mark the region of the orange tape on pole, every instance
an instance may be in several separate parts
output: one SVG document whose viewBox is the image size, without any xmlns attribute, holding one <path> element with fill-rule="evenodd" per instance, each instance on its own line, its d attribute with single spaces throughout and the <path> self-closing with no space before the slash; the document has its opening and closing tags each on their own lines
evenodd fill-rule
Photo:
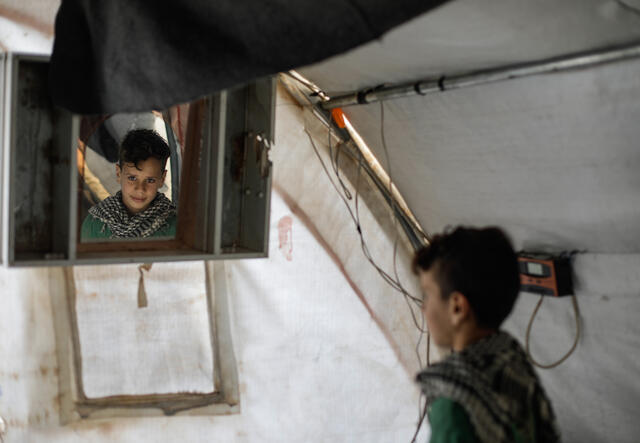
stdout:
<svg viewBox="0 0 640 443">
<path fill-rule="evenodd" d="M 339 128 L 343 129 L 346 127 L 344 119 L 345 117 L 343 112 L 341 108 L 333 108 L 331 111 L 331 115 L 333 119 Z"/>
</svg>

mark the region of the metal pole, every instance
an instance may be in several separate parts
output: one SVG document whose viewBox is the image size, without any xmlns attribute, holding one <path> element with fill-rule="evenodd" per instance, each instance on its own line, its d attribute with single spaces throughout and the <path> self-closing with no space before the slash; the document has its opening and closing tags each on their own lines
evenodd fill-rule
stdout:
<svg viewBox="0 0 640 443">
<path fill-rule="evenodd" d="M 640 57 L 640 43 L 636 43 L 632 45 L 568 56 L 514 66 L 510 66 L 470 73 L 458 74 L 431 79 L 427 79 L 387 87 L 369 88 L 332 98 L 318 104 L 325 110 L 336 108 L 370 103 L 392 99 L 439 92 L 466 87 L 541 74 L 557 72 L 609 63 L 636 57 Z"/>
<path fill-rule="evenodd" d="M 360 147 L 346 129 L 342 129 L 332 124 L 330 113 L 322 108 L 319 103 L 313 105 L 306 93 L 299 93 L 295 82 L 303 83 L 306 88 L 315 92 L 319 89 L 302 77 L 294 75 L 285 76 L 281 74 L 280 79 L 286 88 L 301 105 L 306 101 L 310 104 L 314 115 L 328 128 L 332 127 L 332 133 L 345 144 L 346 148 L 343 152 L 355 162 L 360 162 L 363 155 Z M 398 202 L 388 183 L 385 183 L 367 161 L 362 161 L 361 165 L 362 169 L 369 177 L 391 209 L 412 246 L 416 251 L 426 243 L 429 239 L 423 232 L 422 228 L 414 217 L 405 212 L 405 210 Z"/>
<path fill-rule="evenodd" d="M 361 166 L 364 172 L 368 175 L 386 202 L 392 209 L 395 216 L 415 251 L 419 250 L 425 244 L 422 235 L 422 228 L 415 225 L 411 218 L 403 210 L 398 203 L 388 185 L 384 183 L 372 168 L 367 161 L 362 161 Z M 358 145 L 348 134 L 348 132 L 343 132 L 334 128 L 334 132 L 348 148 L 351 141 L 353 145 L 355 152 L 350 149 L 345 149 L 345 153 L 356 163 L 361 161 L 362 154 Z M 332 124 L 330 116 L 326 112 L 321 109 L 316 108 L 314 114 L 328 127 Z"/>
</svg>

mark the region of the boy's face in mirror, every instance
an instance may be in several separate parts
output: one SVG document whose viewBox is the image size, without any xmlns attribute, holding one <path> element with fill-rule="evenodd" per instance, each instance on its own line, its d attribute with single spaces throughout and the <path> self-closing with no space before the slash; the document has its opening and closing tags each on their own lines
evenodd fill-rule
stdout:
<svg viewBox="0 0 640 443">
<path fill-rule="evenodd" d="M 454 327 L 451 316 L 451 299 L 443 299 L 439 284 L 436 282 L 433 269 L 419 272 L 420 285 L 423 293 L 423 301 L 422 310 L 426 320 L 429 331 L 435 343 L 440 346 L 449 347 L 452 345 Z"/>
<path fill-rule="evenodd" d="M 138 163 L 138 168 L 132 163 L 124 163 L 122 168 L 116 164 L 116 170 L 117 180 L 121 187 L 123 204 L 132 215 L 143 211 L 147 209 L 156 196 L 158 190 L 164 183 L 166 173 L 160 160 L 156 158 L 151 157 Z"/>
</svg>

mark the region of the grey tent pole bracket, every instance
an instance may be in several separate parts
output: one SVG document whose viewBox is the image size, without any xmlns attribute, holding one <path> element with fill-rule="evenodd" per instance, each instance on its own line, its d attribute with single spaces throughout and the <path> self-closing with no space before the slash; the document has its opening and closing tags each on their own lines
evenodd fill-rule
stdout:
<svg viewBox="0 0 640 443">
<path fill-rule="evenodd" d="M 629 45 L 597 50 L 585 53 L 575 54 L 529 63 L 513 66 L 509 66 L 475 72 L 449 75 L 444 75 L 437 78 L 425 79 L 413 82 L 374 88 L 367 88 L 332 98 L 319 104 L 322 109 L 329 110 L 334 108 L 373 103 L 392 99 L 422 95 L 518 78 L 583 68 L 640 57 L 640 41 Z"/>
</svg>

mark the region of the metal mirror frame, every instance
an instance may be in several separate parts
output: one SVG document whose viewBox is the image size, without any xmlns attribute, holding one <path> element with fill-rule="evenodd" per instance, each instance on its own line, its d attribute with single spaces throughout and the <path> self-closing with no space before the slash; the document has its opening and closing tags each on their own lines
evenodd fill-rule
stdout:
<svg viewBox="0 0 640 443">
<path fill-rule="evenodd" d="M 21 123 L 17 113 L 20 63 L 48 63 L 49 56 L 7 53 L 0 59 L 3 65 L 2 101 L 2 178 L 0 254 L 3 266 L 64 266 L 85 264 L 140 263 L 163 261 L 201 260 L 267 257 L 268 251 L 268 236 L 272 171 L 268 152 L 273 145 L 275 113 L 275 78 L 269 77 L 206 97 L 202 132 L 203 144 L 201 155 L 194 164 L 198 171 L 199 181 L 190 184 L 198 198 L 191 215 L 191 240 L 178 244 L 174 241 L 138 241 L 112 243 L 101 248 L 84 248 L 78 243 L 77 198 L 78 184 L 77 161 L 75 153 L 79 130 L 79 117 L 58 109 L 46 109 L 56 115 L 51 152 L 39 153 L 48 163 L 48 173 L 52 175 L 51 198 L 58 203 L 49 213 L 51 246 L 47 250 L 34 252 L 16 250 L 15 195 L 20 184 L 16 182 L 17 153 L 22 147 L 17 142 Z M 185 179 L 182 188 L 189 183 Z"/>
</svg>

